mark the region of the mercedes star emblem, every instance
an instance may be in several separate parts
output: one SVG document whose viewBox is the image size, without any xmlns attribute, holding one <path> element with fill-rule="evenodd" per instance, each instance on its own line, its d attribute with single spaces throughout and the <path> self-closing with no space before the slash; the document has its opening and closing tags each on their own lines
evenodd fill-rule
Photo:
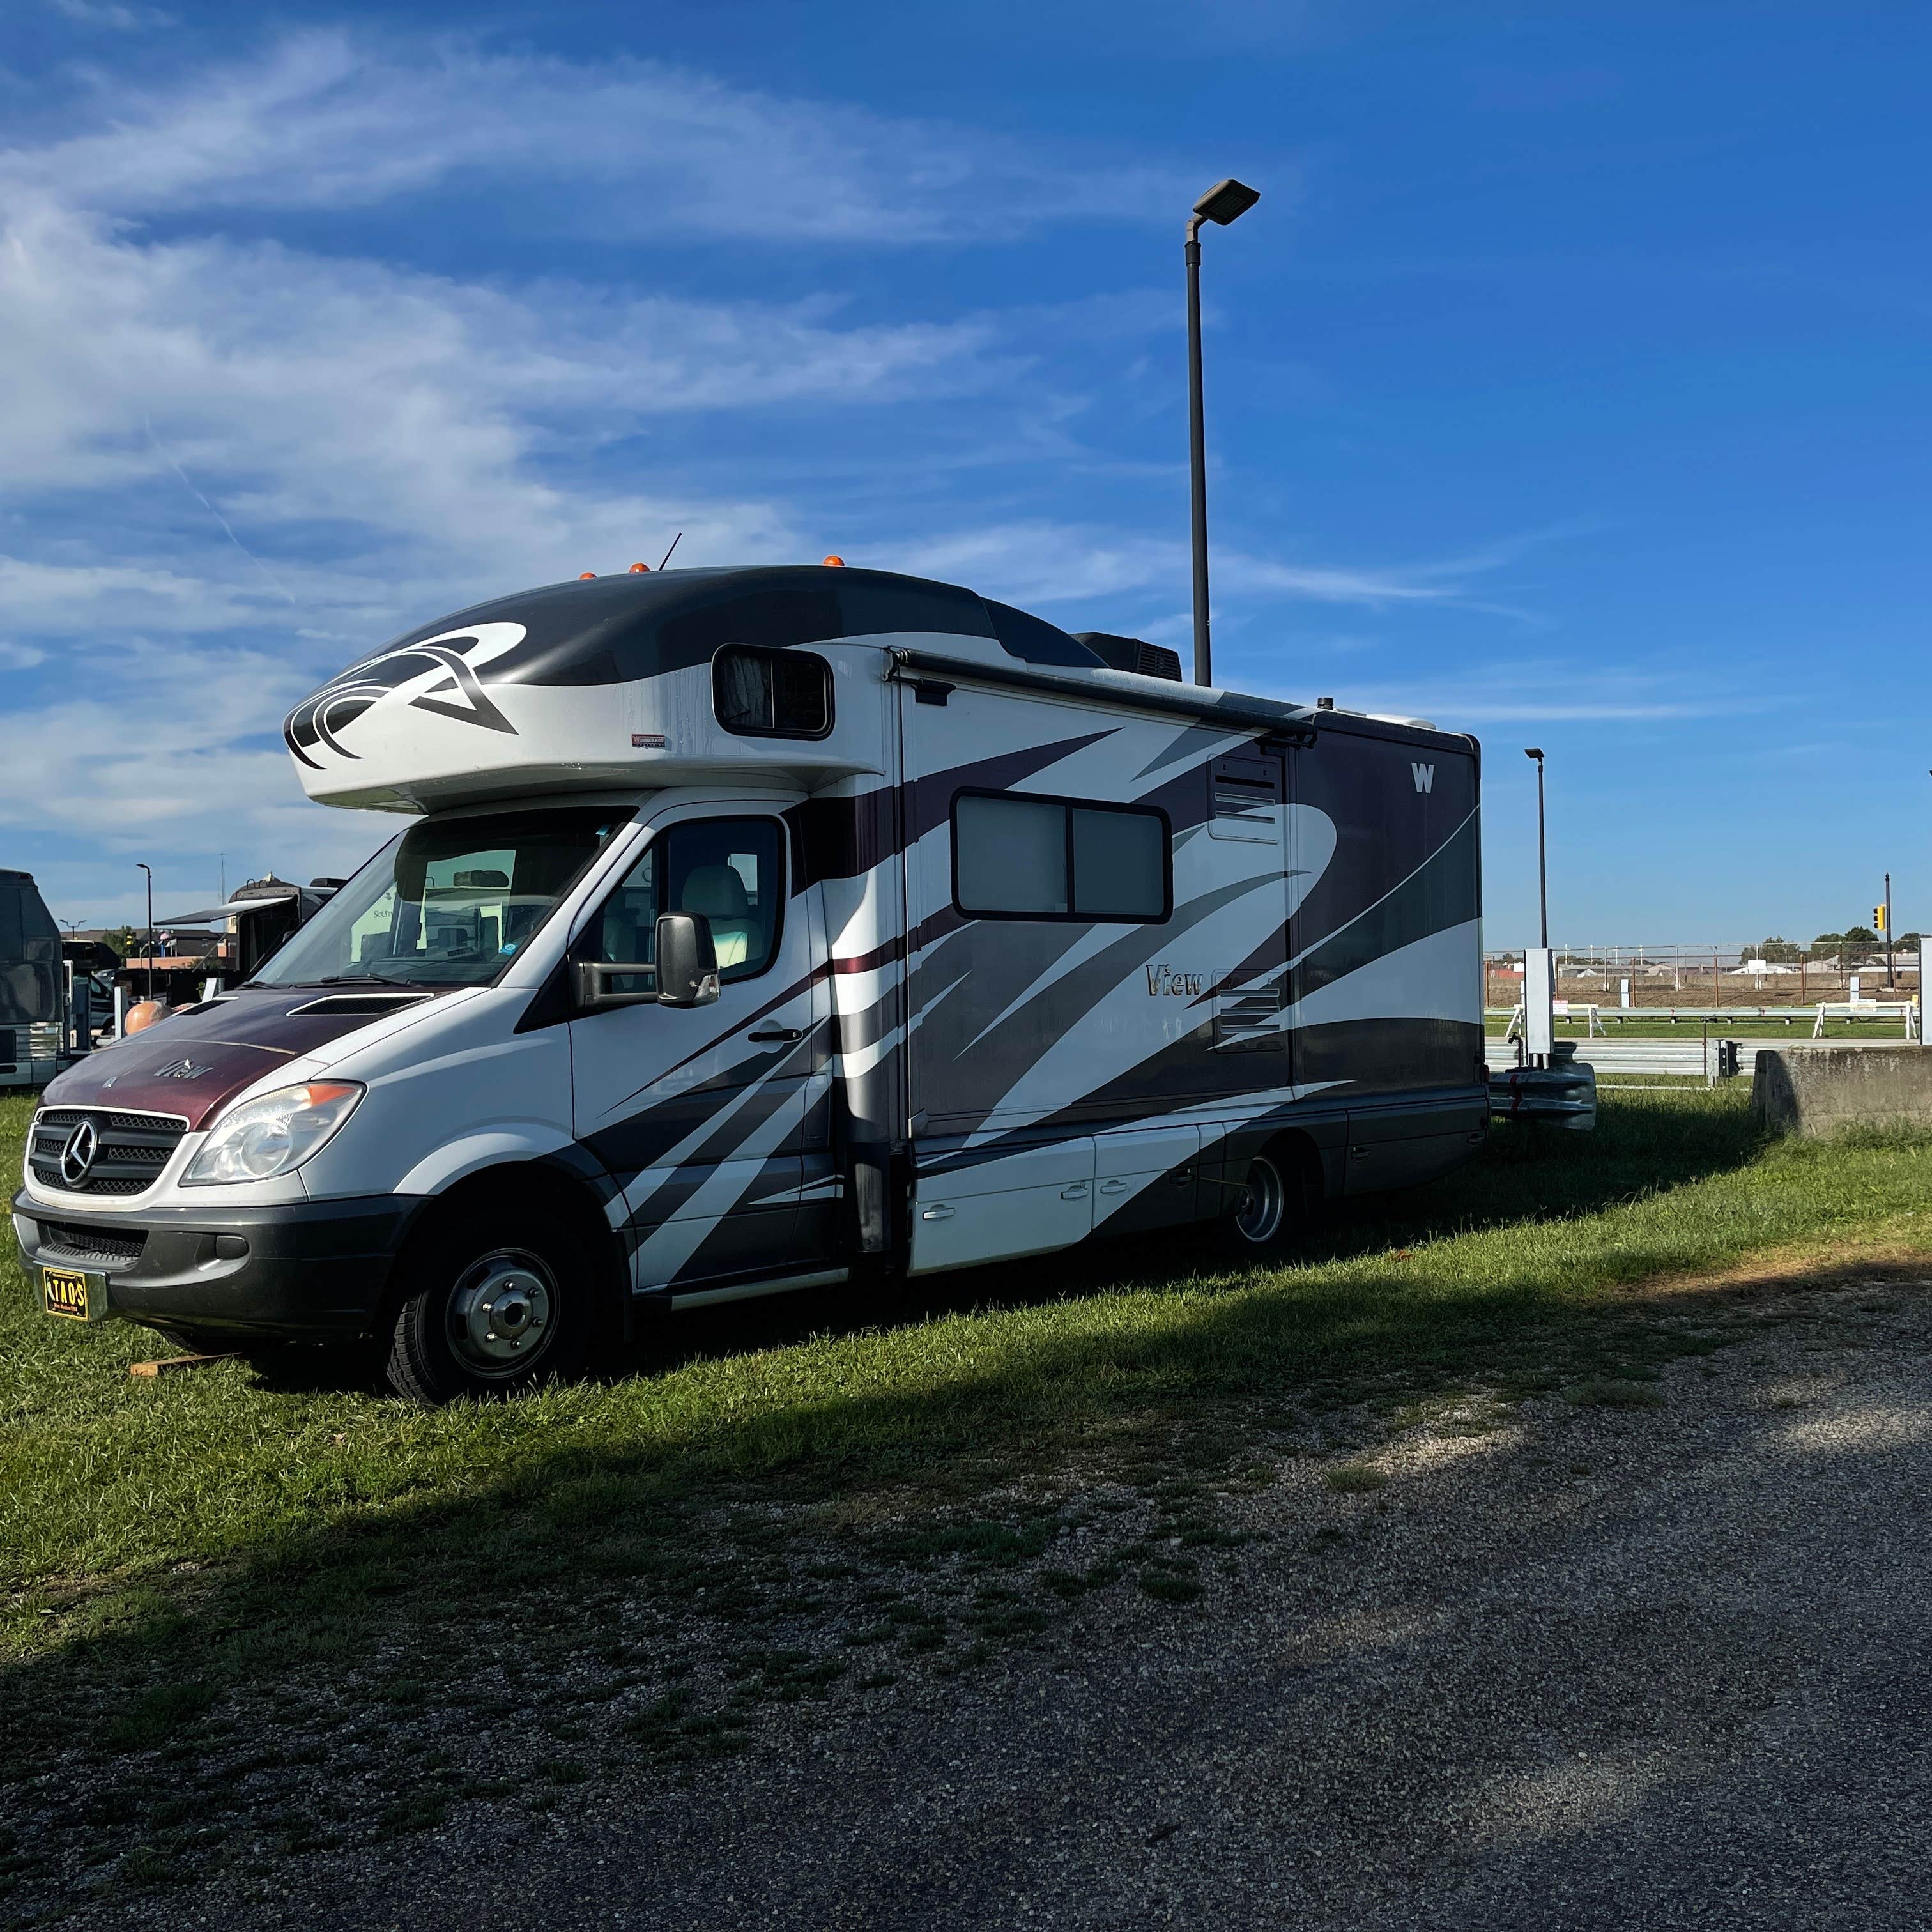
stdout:
<svg viewBox="0 0 1932 1932">
<path fill-rule="evenodd" d="M 83 1119 L 70 1133 L 59 1157 L 59 1168 L 62 1178 L 69 1187 L 78 1187 L 86 1178 L 98 1151 L 98 1131 L 92 1119 Z"/>
</svg>

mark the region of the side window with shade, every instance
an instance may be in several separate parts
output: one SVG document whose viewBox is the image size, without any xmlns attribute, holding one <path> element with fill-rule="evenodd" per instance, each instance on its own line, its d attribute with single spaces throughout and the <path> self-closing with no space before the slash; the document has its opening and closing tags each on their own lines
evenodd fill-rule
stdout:
<svg viewBox="0 0 1932 1932">
<path fill-rule="evenodd" d="M 972 917 L 1162 923 L 1170 916 L 1172 883 L 1168 823 L 1160 811 L 1070 800 L 962 792 L 955 798 L 953 812 L 954 898 L 958 909 Z"/>
<path fill-rule="evenodd" d="M 605 902 L 592 930 L 595 959 L 609 964 L 654 964 L 656 918 L 664 911 L 703 914 L 710 924 L 721 976 L 726 982 L 755 976 L 770 968 L 782 928 L 785 892 L 783 830 L 778 822 L 766 818 L 682 820 L 658 833 Z M 616 977 L 604 983 L 619 993 L 652 991 L 650 976 Z"/>
<path fill-rule="evenodd" d="M 832 726 L 832 675 L 827 662 L 814 653 L 730 645 L 720 650 L 713 659 L 714 705 L 717 718 L 725 729 L 737 735 L 814 739 L 825 737 Z"/>
</svg>

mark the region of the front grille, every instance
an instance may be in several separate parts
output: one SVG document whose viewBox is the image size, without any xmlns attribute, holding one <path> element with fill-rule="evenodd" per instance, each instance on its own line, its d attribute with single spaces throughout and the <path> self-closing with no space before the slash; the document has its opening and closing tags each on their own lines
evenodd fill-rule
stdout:
<svg viewBox="0 0 1932 1932">
<path fill-rule="evenodd" d="M 100 1196 L 124 1196 L 141 1193 L 152 1186 L 186 1130 L 185 1121 L 170 1116 L 70 1108 L 44 1110 L 34 1121 L 28 1151 L 28 1165 L 36 1184 L 49 1190 Z M 89 1167 L 77 1185 L 70 1183 L 62 1173 L 61 1155 L 74 1127 L 84 1120 L 92 1120 L 99 1133 L 97 1149 Z"/>
<path fill-rule="evenodd" d="M 144 1249 L 146 1232 L 89 1226 L 58 1222 L 39 1222 L 42 1256 L 77 1260 L 126 1264 L 137 1261 Z"/>
</svg>

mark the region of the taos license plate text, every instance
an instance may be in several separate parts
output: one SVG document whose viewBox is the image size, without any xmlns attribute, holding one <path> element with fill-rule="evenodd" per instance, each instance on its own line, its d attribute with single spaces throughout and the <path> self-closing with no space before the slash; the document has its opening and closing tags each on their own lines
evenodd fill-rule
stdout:
<svg viewBox="0 0 1932 1932">
<path fill-rule="evenodd" d="M 104 1319 L 107 1312 L 105 1276 L 81 1270 L 44 1267 L 40 1270 L 44 1311 L 50 1316 L 86 1322 Z"/>
</svg>

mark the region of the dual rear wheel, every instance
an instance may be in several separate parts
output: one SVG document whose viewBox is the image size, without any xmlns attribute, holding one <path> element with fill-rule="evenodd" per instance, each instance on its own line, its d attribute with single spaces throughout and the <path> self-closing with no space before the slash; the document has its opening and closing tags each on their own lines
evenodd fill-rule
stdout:
<svg viewBox="0 0 1932 1932">
<path fill-rule="evenodd" d="M 1222 1246 L 1234 1258 L 1263 1261 L 1280 1255 L 1308 1232 L 1319 1196 L 1319 1188 L 1307 1162 L 1291 1147 L 1278 1143 L 1256 1154 L 1250 1162 L 1240 1196 L 1233 1214 L 1221 1222 Z"/>
</svg>

